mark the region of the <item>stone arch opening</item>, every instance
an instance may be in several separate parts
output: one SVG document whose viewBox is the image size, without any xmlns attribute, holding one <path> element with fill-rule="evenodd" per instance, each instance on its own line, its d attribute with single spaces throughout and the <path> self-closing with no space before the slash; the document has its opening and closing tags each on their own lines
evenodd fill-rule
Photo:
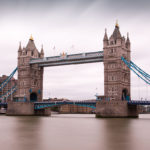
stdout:
<svg viewBox="0 0 150 150">
<path fill-rule="evenodd" d="M 33 92 L 33 93 L 30 94 L 30 101 L 33 102 L 37 101 L 37 94 Z"/>
<path fill-rule="evenodd" d="M 128 91 L 127 89 L 123 89 L 122 92 L 122 100 L 129 100 L 129 96 Z"/>
</svg>

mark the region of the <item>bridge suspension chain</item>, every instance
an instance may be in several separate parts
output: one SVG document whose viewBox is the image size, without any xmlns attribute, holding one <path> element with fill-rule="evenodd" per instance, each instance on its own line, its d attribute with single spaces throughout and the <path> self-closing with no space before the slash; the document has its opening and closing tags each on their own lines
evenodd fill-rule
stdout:
<svg viewBox="0 0 150 150">
<path fill-rule="evenodd" d="M 140 72 L 144 74 L 146 77 L 150 78 L 150 75 L 145 72 L 145 71 L 140 68 L 135 64 L 131 61 L 130 60 L 131 64 L 132 64 L 137 68 L 138 68 Z"/>
<path fill-rule="evenodd" d="M 146 83 L 149 85 L 150 85 L 150 75 L 148 74 L 136 65 L 131 61 L 129 62 L 123 57 L 121 57 L 121 60 L 126 64 L 129 69 L 133 71 L 136 75 Z"/>
<path fill-rule="evenodd" d="M 141 75 L 145 77 L 146 81 L 147 79 L 149 83 L 150 81 L 150 75 L 146 73 L 146 72 L 141 69 L 131 61 L 130 62 L 132 67 L 136 69 Z"/>
<path fill-rule="evenodd" d="M 0 96 L 0 100 L 5 101 L 6 101 L 8 97 L 14 93 L 17 89 L 17 85 L 14 86 L 10 89 L 4 94 Z"/>
<path fill-rule="evenodd" d="M 18 69 L 19 68 L 15 68 L 15 70 L 10 74 L 11 75 L 7 77 L 7 79 L 3 81 L 0 85 L 0 91 L 5 87 L 14 75 Z"/>
</svg>

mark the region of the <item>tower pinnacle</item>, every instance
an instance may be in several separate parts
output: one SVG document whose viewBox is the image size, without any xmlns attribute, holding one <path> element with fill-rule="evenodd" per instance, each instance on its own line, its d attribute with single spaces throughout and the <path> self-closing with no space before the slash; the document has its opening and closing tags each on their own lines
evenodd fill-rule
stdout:
<svg viewBox="0 0 150 150">
<path fill-rule="evenodd" d="M 40 58 L 43 58 L 44 56 L 44 54 L 43 43 L 41 47 Z"/>
<path fill-rule="evenodd" d="M 103 40 L 106 41 L 108 41 L 107 30 L 105 27 L 105 32 Z"/>
<path fill-rule="evenodd" d="M 41 46 L 41 53 L 44 53 L 43 47 L 43 43 Z"/>
<path fill-rule="evenodd" d="M 32 40 L 34 40 L 32 36 L 32 35 L 31 33 L 30 40 L 34 41 Z"/>
<path fill-rule="evenodd" d="M 21 46 L 21 42 L 19 42 L 19 47 L 18 51 L 21 51 L 22 50 Z"/>
<path fill-rule="evenodd" d="M 130 49 L 130 44 L 129 33 L 127 33 L 127 38 L 126 43 L 126 47 Z"/>
<path fill-rule="evenodd" d="M 114 26 L 119 28 L 118 20 L 116 20 L 116 25 Z"/>
</svg>

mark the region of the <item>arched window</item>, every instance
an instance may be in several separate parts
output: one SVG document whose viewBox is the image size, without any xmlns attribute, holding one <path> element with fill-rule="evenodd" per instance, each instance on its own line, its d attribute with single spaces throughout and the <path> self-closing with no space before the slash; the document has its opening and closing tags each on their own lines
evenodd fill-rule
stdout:
<svg viewBox="0 0 150 150">
<path fill-rule="evenodd" d="M 112 46 L 114 44 L 112 40 L 110 43 Z"/>
<path fill-rule="evenodd" d="M 30 101 L 33 102 L 37 101 L 37 94 L 33 92 L 33 93 L 30 94 Z"/>
<path fill-rule="evenodd" d="M 35 55 L 34 54 L 33 50 L 31 53 L 31 56 Z"/>
</svg>

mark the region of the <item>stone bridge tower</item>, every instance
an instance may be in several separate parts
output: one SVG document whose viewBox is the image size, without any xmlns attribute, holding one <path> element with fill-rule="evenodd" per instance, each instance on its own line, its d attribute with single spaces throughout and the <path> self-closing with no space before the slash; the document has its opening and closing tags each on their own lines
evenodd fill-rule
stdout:
<svg viewBox="0 0 150 150">
<path fill-rule="evenodd" d="M 29 63 L 31 59 L 41 58 L 45 57 L 44 56 L 43 46 L 41 49 L 41 52 L 38 51 L 34 43 L 32 36 L 31 36 L 26 47 L 24 48 L 21 47 L 21 42 L 18 51 L 18 89 L 17 93 L 16 98 L 20 100 L 26 99 L 26 101 L 31 102 L 38 101 L 42 101 L 42 97 L 43 93 L 42 94 L 43 88 L 43 68 L 38 66 L 37 64 L 30 65 L 30 63 Z"/>
<path fill-rule="evenodd" d="M 121 55 L 122 56 L 129 61 L 130 61 L 130 42 L 128 34 L 126 40 L 124 36 L 121 36 L 121 34 L 119 30 L 119 26 L 118 23 L 116 23 L 115 28 L 112 35 L 111 34 L 109 40 L 105 29 L 105 33 L 103 41 L 104 61 L 104 95 L 111 100 L 129 100 L 130 98 L 130 70 L 124 63 L 121 59 Z"/>
</svg>

